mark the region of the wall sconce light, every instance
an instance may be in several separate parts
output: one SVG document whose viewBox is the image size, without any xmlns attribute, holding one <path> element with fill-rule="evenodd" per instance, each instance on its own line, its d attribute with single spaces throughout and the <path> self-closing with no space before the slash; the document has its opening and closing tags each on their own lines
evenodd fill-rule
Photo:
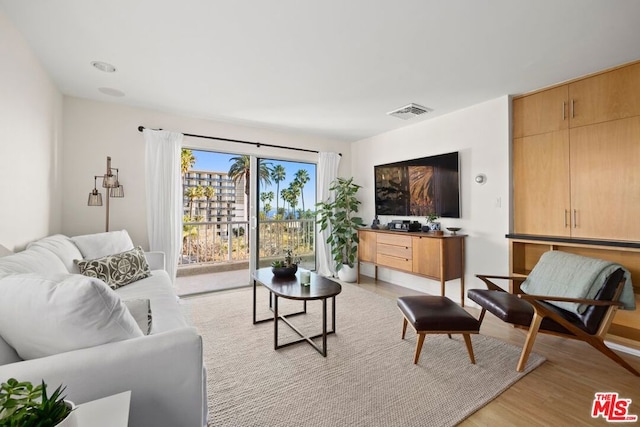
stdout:
<svg viewBox="0 0 640 427">
<path fill-rule="evenodd" d="M 107 163 L 106 174 L 94 176 L 94 189 L 90 192 L 87 204 L 89 206 L 102 206 L 103 202 L 102 199 L 102 195 L 97 189 L 97 179 L 102 179 L 102 187 L 107 189 L 106 192 L 106 222 L 105 231 L 109 231 L 109 202 L 111 197 L 120 198 L 124 197 L 124 191 L 123 187 L 119 182 L 119 169 L 111 167 L 111 157 L 107 157 Z M 115 170 L 115 176 L 113 173 Z"/>
<path fill-rule="evenodd" d="M 481 185 L 485 184 L 487 179 L 486 175 L 482 174 L 477 174 L 475 178 L 475 182 Z"/>
</svg>

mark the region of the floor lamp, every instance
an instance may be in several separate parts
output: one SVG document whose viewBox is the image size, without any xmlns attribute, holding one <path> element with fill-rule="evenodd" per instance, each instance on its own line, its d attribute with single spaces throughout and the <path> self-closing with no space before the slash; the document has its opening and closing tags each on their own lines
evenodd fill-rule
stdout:
<svg viewBox="0 0 640 427">
<path fill-rule="evenodd" d="M 102 187 L 107 189 L 106 192 L 106 231 L 109 232 L 109 202 L 111 197 L 118 198 L 124 198 L 124 191 L 123 186 L 119 184 L 118 168 L 111 168 L 111 157 L 107 157 L 107 163 L 106 174 L 94 176 L 94 189 L 90 192 L 88 200 L 88 206 L 102 206 L 102 194 L 97 189 L 97 179 L 102 179 Z M 115 176 L 113 173 L 115 170 Z"/>
</svg>

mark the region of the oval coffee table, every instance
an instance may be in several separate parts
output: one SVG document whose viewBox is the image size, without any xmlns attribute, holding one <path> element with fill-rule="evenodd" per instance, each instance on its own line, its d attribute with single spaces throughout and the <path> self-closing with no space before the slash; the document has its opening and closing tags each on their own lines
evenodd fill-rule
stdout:
<svg viewBox="0 0 640 427">
<path fill-rule="evenodd" d="M 300 272 L 291 277 L 275 277 L 269 268 L 257 269 L 253 276 L 253 324 L 270 321 L 274 321 L 274 349 L 277 349 L 306 341 L 321 354 L 326 358 L 327 352 L 327 335 L 335 333 L 335 296 L 341 292 L 342 288 L 340 284 L 311 272 L 311 285 L 304 286 L 300 284 Z M 306 313 L 306 303 L 311 300 L 322 300 L 323 328 L 323 333 L 310 337 L 306 336 L 286 318 Z M 273 318 L 256 320 L 256 288 L 259 283 L 269 290 L 270 294 L 269 304 L 273 314 Z M 283 344 L 278 344 L 278 320 L 282 320 L 301 337 L 301 339 Z M 303 301 L 303 311 L 284 315 L 278 312 L 278 300 L 281 297 L 286 299 Z M 332 298 L 332 329 L 327 331 L 327 298 Z M 322 347 L 318 346 L 312 339 L 322 337 Z"/>
</svg>

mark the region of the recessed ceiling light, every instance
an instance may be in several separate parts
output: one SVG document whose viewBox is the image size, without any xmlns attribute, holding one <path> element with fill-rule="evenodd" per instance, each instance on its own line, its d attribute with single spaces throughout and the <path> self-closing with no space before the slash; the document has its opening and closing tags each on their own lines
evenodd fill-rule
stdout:
<svg viewBox="0 0 640 427">
<path fill-rule="evenodd" d="M 101 87 L 97 89 L 102 93 L 110 96 L 119 97 L 124 97 L 125 93 L 119 90 L 112 88 L 105 87 Z"/>
<path fill-rule="evenodd" d="M 116 71 L 116 67 L 108 63 L 99 61 L 94 61 L 90 63 L 92 64 L 91 65 L 97 69 L 102 71 L 112 73 Z"/>
</svg>

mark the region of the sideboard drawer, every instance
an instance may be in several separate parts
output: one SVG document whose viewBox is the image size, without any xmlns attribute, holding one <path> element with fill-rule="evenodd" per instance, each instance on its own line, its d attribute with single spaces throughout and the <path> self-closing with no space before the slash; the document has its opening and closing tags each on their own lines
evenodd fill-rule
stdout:
<svg viewBox="0 0 640 427">
<path fill-rule="evenodd" d="M 399 246 L 403 246 L 411 248 L 412 242 L 411 236 L 407 235 L 397 234 L 399 235 L 388 233 L 379 233 L 377 237 L 377 244 L 383 244 Z"/>
<path fill-rule="evenodd" d="M 379 254 L 386 255 L 403 258 L 412 259 L 412 248 L 409 246 L 399 246 L 380 243 L 378 241 L 377 248 L 377 253 Z"/>
<path fill-rule="evenodd" d="M 413 264 L 411 258 L 396 257 L 379 253 L 378 252 L 377 259 L 377 265 L 384 266 L 392 268 L 411 272 Z"/>
</svg>

